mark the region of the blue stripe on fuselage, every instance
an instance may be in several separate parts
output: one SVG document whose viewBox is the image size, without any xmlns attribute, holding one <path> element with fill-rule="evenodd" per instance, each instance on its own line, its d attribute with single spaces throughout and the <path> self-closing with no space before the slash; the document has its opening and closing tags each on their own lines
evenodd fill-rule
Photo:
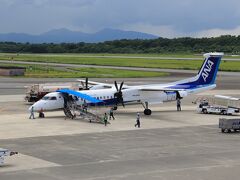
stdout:
<svg viewBox="0 0 240 180">
<path fill-rule="evenodd" d="M 88 103 L 89 106 L 107 106 L 116 105 L 117 103 L 117 99 L 114 98 L 112 99 L 101 100 L 103 101 L 99 103 Z M 135 102 L 133 101 L 124 101 L 124 103 Z"/>
<path fill-rule="evenodd" d="M 96 103 L 90 103 L 87 105 L 94 106 L 98 106 L 111 105 L 115 105 L 117 103 L 117 99 L 113 98 L 114 99 L 110 99 L 102 100 L 102 102 Z"/>
</svg>

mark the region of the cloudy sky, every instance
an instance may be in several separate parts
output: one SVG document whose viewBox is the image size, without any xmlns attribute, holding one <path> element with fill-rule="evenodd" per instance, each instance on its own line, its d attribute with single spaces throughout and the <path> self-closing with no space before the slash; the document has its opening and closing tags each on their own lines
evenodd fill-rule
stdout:
<svg viewBox="0 0 240 180">
<path fill-rule="evenodd" d="M 169 38 L 185 36 L 201 37 L 218 36 L 223 34 L 240 35 L 240 0 L 150 0 L 0 0 L 0 33 L 19 32 L 38 34 L 54 29 L 63 28 L 85 32 L 95 32 L 105 28 L 109 28 L 139 31 L 154 34 L 163 37 L 169 37 Z"/>
</svg>

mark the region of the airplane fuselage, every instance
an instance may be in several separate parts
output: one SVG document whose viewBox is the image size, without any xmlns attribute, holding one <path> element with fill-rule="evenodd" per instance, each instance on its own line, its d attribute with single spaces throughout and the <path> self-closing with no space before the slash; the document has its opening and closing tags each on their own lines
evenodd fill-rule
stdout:
<svg viewBox="0 0 240 180">
<path fill-rule="evenodd" d="M 143 92 L 133 88 L 129 89 L 126 89 L 122 90 L 123 96 L 123 103 L 126 105 L 138 104 L 142 103 L 147 102 L 154 104 L 165 102 L 175 101 L 177 97 L 177 96 L 176 92 L 157 92 L 159 91 L 151 92 Z M 97 90 L 88 90 L 78 91 L 80 92 L 88 95 L 97 99 L 101 100 L 102 102 L 95 104 L 84 100 L 84 99 L 76 97 L 72 98 L 75 99 L 75 103 L 80 106 L 81 105 L 82 105 L 86 102 L 88 106 L 115 106 L 117 102 L 117 100 L 114 96 L 117 90 L 113 89 L 99 89 Z M 39 101 L 34 104 L 34 111 L 41 111 L 39 110 L 48 111 L 52 111 L 65 108 L 64 107 L 64 98 L 62 94 L 62 93 L 57 92 L 53 92 L 48 94 Z"/>
</svg>

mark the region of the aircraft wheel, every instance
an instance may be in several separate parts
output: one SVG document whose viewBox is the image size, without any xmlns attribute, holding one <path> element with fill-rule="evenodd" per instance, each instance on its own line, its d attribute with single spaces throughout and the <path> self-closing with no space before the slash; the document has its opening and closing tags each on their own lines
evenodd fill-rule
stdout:
<svg viewBox="0 0 240 180">
<path fill-rule="evenodd" d="M 223 110 L 223 115 L 227 115 L 227 111 L 225 110 Z"/>
<path fill-rule="evenodd" d="M 206 114 L 207 114 L 207 110 L 205 109 L 203 109 L 203 113 Z"/>
<path fill-rule="evenodd" d="M 114 105 L 113 110 L 117 110 L 117 108 L 119 107 L 115 106 Z"/>
<path fill-rule="evenodd" d="M 145 115 L 151 115 L 152 111 L 149 109 L 145 109 L 144 112 Z"/>
</svg>

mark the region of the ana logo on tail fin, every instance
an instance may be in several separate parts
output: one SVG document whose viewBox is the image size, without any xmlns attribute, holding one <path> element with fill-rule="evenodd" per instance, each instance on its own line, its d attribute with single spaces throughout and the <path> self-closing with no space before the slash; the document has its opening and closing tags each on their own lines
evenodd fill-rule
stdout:
<svg viewBox="0 0 240 180">
<path fill-rule="evenodd" d="M 207 77 L 208 78 L 214 64 L 214 62 L 208 59 L 206 63 L 206 67 L 204 68 L 202 73 L 202 77 L 204 80 L 205 83 L 207 81 Z"/>
<path fill-rule="evenodd" d="M 217 73 L 221 60 L 223 53 L 206 53 L 205 55 L 204 53 L 205 61 L 198 75 L 198 77 L 197 84 L 199 85 L 214 84 L 216 77 Z"/>
</svg>

